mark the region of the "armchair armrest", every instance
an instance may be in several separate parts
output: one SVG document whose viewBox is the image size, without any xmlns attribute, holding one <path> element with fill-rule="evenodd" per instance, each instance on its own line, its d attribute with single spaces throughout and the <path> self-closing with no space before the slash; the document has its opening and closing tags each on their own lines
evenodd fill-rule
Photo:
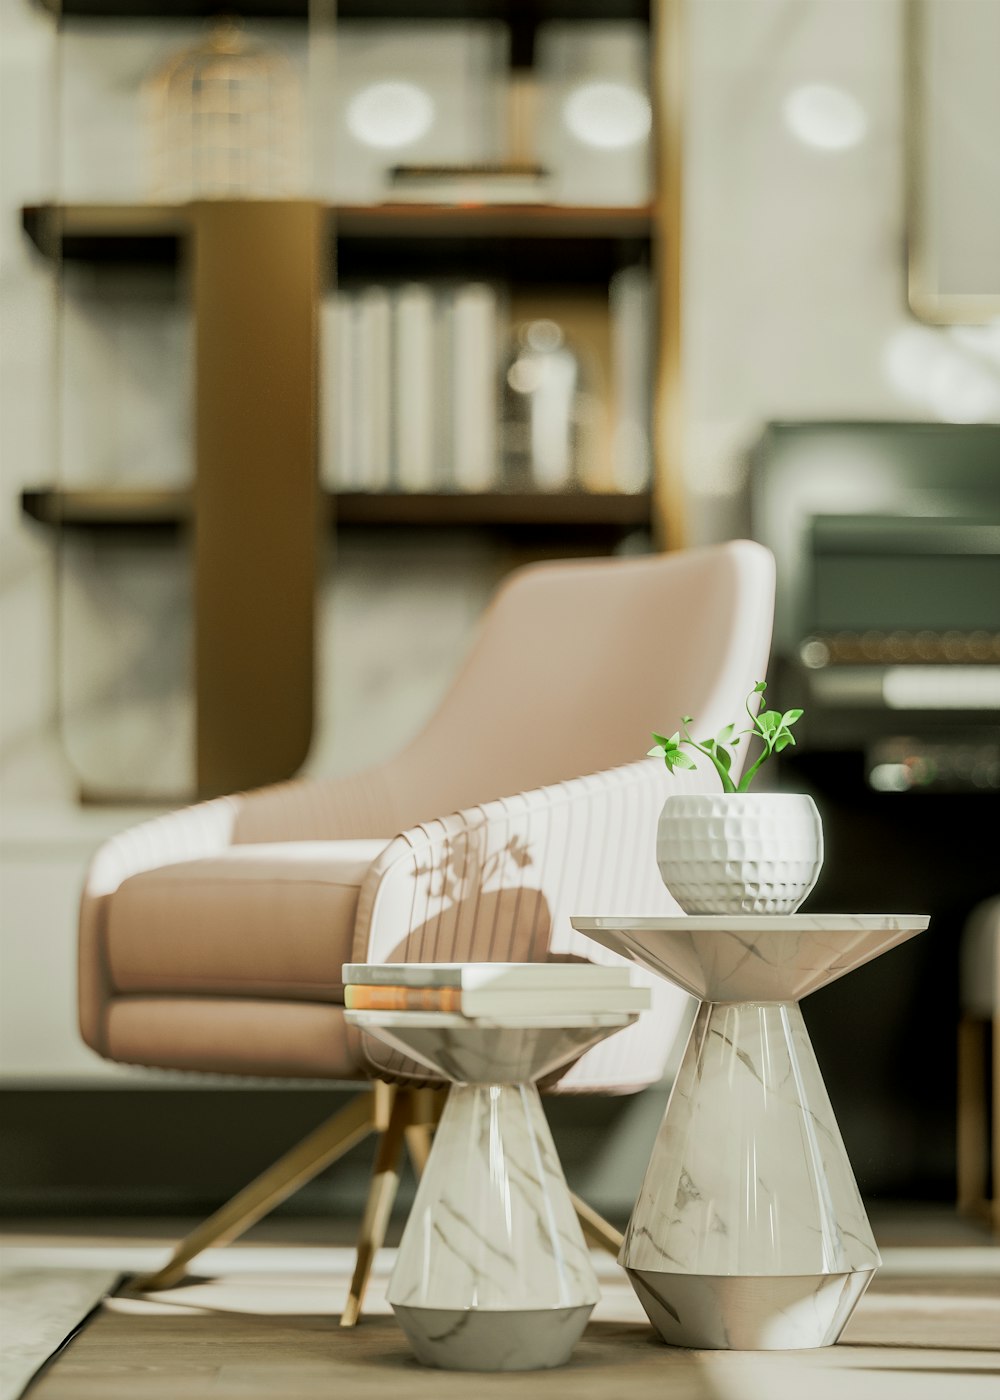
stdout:
<svg viewBox="0 0 1000 1400">
<path fill-rule="evenodd" d="M 662 764 L 647 760 L 505 798 L 418 826 L 397 836 L 374 862 L 361 887 L 352 957 L 359 962 L 475 961 L 542 961 L 561 957 L 620 964 L 621 958 L 575 932 L 568 921 L 573 914 L 648 914 L 680 912 L 660 879 L 655 858 L 656 821 L 667 791 L 696 790 L 710 781 L 697 771 L 669 781 Z M 689 999 L 666 983 L 636 970 L 635 976 L 653 989 L 654 1006 L 636 1025 L 589 1051 L 562 1081 L 561 1087 L 608 1090 L 637 1088 L 659 1079 Z M 366 1039 L 365 1052 L 377 1073 L 414 1074 L 413 1066 Z"/>
<path fill-rule="evenodd" d="M 128 877 L 163 865 L 213 855 L 229 846 L 242 798 L 226 797 L 202 803 L 146 821 L 111 838 L 98 849 L 88 868 L 81 898 L 78 953 L 79 1009 L 80 1030 L 84 1042 L 101 1052 L 104 1038 L 103 1013 L 109 990 L 104 947 L 105 916 L 109 898 Z"/>
</svg>

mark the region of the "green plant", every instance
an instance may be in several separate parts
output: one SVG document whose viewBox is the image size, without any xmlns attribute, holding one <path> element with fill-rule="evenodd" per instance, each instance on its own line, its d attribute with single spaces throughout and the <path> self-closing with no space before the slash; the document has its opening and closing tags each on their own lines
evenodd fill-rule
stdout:
<svg viewBox="0 0 1000 1400">
<path fill-rule="evenodd" d="M 692 722 L 692 716 L 682 716 L 680 730 L 670 738 L 654 733 L 655 746 L 648 751 L 648 756 L 661 757 L 670 771 L 696 768 L 696 763 L 684 750 L 684 746 L 692 748 L 706 756 L 713 764 L 727 793 L 746 793 L 758 771 L 769 758 L 796 742 L 790 727 L 802 716 L 802 709 L 791 709 L 783 713 L 762 708 L 755 715 L 749 707 L 754 696 L 766 694 L 766 681 L 757 683 L 746 699 L 746 708 L 752 726 L 736 735 L 735 724 L 726 725 L 714 738 L 697 741 L 692 738 L 686 727 Z M 736 785 L 731 774 L 735 749 L 746 736 L 757 739 L 762 746 L 761 752 Z"/>
</svg>

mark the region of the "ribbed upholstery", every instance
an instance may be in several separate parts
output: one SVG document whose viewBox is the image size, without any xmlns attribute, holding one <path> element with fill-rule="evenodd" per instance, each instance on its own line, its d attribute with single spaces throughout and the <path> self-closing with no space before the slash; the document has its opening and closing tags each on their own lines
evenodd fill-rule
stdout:
<svg viewBox="0 0 1000 1400">
<path fill-rule="evenodd" d="M 534 565 L 511 576 L 487 611 L 477 642 L 446 698 L 423 732 L 392 760 L 349 778 L 293 782 L 204 804 L 132 829 L 101 848 L 86 879 L 80 922 L 80 1021 L 83 1039 L 102 1055 L 134 1063 L 220 1072 L 353 1078 L 373 1073 L 406 1076 L 415 1068 L 345 1031 L 336 975 L 338 957 L 361 961 L 584 958 L 602 962 L 614 956 L 572 933 L 571 913 L 656 913 L 674 907 L 658 876 L 654 856 L 657 813 L 666 792 L 714 786 L 714 775 L 669 776 L 656 762 L 641 760 L 653 729 L 674 726 L 685 711 L 705 733 L 741 716 L 744 696 L 765 671 L 773 605 L 773 559 L 758 545 L 736 542 L 670 556 Z M 661 981 L 653 981 L 654 1011 L 583 1056 L 559 1087 L 616 1093 L 659 1079 L 682 1014 L 685 999 Z M 349 847 L 371 840 L 371 867 L 347 874 Z M 300 853 L 306 891 L 289 883 Z M 317 842 L 310 851 L 274 850 Z"/>
<path fill-rule="evenodd" d="M 651 914 L 681 912 L 661 882 L 654 857 L 657 815 L 668 790 L 696 791 L 709 784 L 700 773 L 679 774 L 670 788 L 663 764 L 647 761 L 501 800 L 414 828 L 394 840 L 375 861 L 361 889 L 353 960 L 373 962 L 468 961 L 531 961 L 560 956 L 614 964 L 621 959 L 573 931 L 569 922 L 572 913 Z M 624 1092 L 660 1077 L 689 998 L 662 980 L 634 969 L 634 977 L 652 988 L 653 1009 L 630 1029 L 599 1044 L 560 1081 L 559 1088 Z M 424 1082 L 426 1071 L 366 1037 L 363 1047 L 374 1072 L 385 1078 Z"/>
</svg>

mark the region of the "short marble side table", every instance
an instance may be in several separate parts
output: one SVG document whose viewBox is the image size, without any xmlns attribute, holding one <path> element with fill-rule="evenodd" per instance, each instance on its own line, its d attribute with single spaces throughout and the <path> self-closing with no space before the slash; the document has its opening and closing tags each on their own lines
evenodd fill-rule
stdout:
<svg viewBox="0 0 1000 1400">
<path fill-rule="evenodd" d="M 619 1256 L 651 1321 L 666 1342 L 693 1348 L 774 1349 L 819 1347 L 835 1342 L 881 1261 L 801 1014 L 798 1000 L 925 929 L 924 916 L 857 916 L 809 914 L 781 916 L 702 916 L 573 919 L 573 927 L 637 964 L 676 983 L 702 1000 Z"/>
<path fill-rule="evenodd" d="M 597 1281 L 534 1083 L 637 1018 L 628 1012 L 469 1019 L 458 1014 L 348 1010 L 347 1021 L 453 1081 L 404 1233 L 388 1291 L 389 1301 L 419 1360 L 434 1367 L 479 1371 L 508 1371 L 549 1368 L 566 1362 L 599 1296 Z M 636 989 L 637 1007 L 648 1004 L 648 992 Z"/>
</svg>

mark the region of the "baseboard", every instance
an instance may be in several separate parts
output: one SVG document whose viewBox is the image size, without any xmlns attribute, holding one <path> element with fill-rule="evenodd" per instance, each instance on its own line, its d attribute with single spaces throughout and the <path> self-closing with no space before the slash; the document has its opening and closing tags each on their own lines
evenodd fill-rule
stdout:
<svg viewBox="0 0 1000 1400">
<path fill-rule="evenodd" d="M 295 1087 L 135 1088 L 115 1087 L 25 1087 L 0 1089 L 0 1118 L 6 1126 L 0 1142 L 0 1215 L 25 1215 L 197 1215 L 209 1213 L 352 1097 L 352 1091 Z M 665 1100 L 665 1090 L 655 1088 L 641 1095 L 623 1097 L 555 1096 L 545 1099 L 546 1110 L 570 1186 L 617 1224 L 623 1224 L 633 1204 Z M 289 1215 L 357 1215 L 364 1204 L 374 1145 L 369 1139 L 279 1208 Z M 413 1178 L 407 1170 L 400 1185 L 398 1208 L 405 1212 L 413 1197 Z"/>
</svg>

